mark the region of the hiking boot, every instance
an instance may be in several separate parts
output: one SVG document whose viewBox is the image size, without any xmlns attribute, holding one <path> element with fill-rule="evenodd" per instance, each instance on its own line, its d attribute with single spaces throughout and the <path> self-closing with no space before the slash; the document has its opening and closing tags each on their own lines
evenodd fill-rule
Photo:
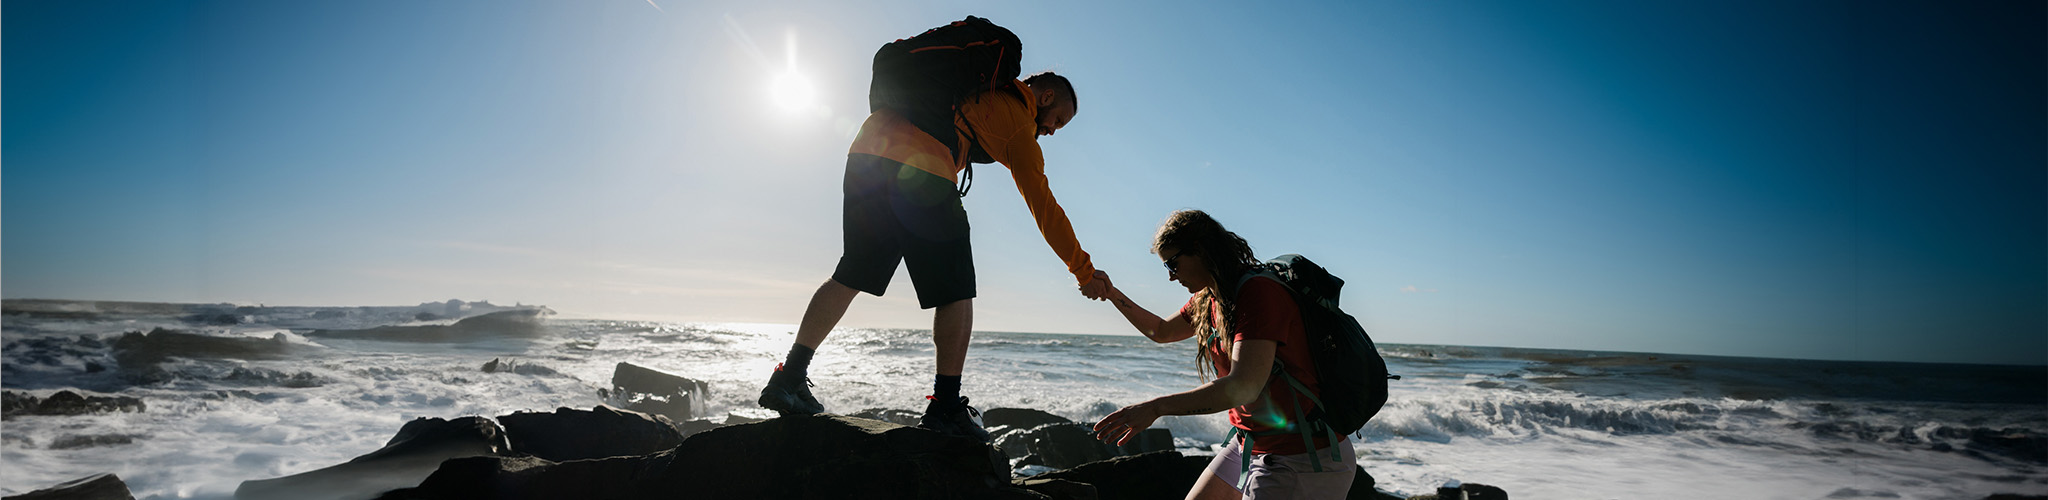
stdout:
<svg viewBox="0 0 2048 500">
<path fill-rule="evenodd" d="M 767 385 L 762 391 L 757 403 L 762 407 L 775 411 L 784 416 L 818 414 L 825 410 L 810 392 L 809 387 L 813 385 L 807 377 L 801 377 L 782 371 L 782 367 L 779 363 L 776 371 L 771 377 Z"/>
<path fill-rule="evenodd" d="M 943 402 L 934 397 L 928 396 L 929 403 L 918 427 L 936 431 L 944 434 L 972 439 L 989 444 L 992 440 L 990 435 L 983 427 L 980 411 L 968 405 L 969 399 L 964 396 L 953 402 Z"/>
</svg>

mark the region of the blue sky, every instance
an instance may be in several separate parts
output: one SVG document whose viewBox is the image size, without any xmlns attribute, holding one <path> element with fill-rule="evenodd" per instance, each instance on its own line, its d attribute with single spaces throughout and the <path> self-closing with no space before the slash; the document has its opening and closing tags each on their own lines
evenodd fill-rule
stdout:
<svg viewBox="0 0 2048 500">
<path fill-rule="evenodd" d="M 324 305 L 404 304 L 452 298 L 545 304 L 576 317 L 793 323 L 838 256 L 838 180 L 852 132 L 864 116 L 868 61 L 878 45 L 972 13 L 995 20 L 1024 39 L 1026 72 L 1052 68 L 1075 79 L 1081 107 L 1072 125 L 1044 141 L 1052 185 L 1087 251 L 1138 301 L 1162 311 L 1186 299 L 1146 251 L 1155 224 L 1176 208 L 1203 208 L 1249 239 L 1260 254 L 1305 253 L 1349 280 L 1344 303 L 1380 341 L 1809 358 L 2048 364 L 2048 104 L 2039 2 L 1111 2 L 190 2 L 9 2 L 3 6 L 4 118 L 0 118 L 0 293 L 11 297 Z M 1038 233 L 1002 166 L 980 165 L 967 204 L 976 234 L 978 330 L 1126 334 L 1129 328 L 1109 306 L 1081 299 Z M 926 327 L 901 274 L 889 297 L 858 299 L 842 326 Z M 776 82 L 792 73 L 813 99 L 791 104 Z"/>
</svg>

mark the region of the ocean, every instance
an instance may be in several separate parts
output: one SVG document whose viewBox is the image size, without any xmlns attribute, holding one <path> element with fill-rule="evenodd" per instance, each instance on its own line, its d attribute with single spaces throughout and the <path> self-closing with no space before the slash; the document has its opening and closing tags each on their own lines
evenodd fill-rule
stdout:
<svg viewBox="0 0 2048 500">
<path fill-rule="evenodd" d="M 417 417 L 490 416 L 602 404 L 616 363 L 628 362 L 707 382 L 709 415 L 772 416 L 752 404 L 758 390 L 793 339 L 791 325 L 670 323 L 557 318 L 544 308 L 449 301 L 405 307 L 284 307 L 8 300 L 0 324 L 0 387 L 41 397 L 65 389 L 139 398 L 147 407 L 139 412 L 11 416 L 0 424 L 0 495 L 19 494 L 96 473 L 116 472 L 139 498 L 230 498 L 241 481 L 290 475 L 338 464 L 380 448 L 406 422 Z M 1995 493 L 2048 494 L 2048 367 L 1823 361 L 1480 347 L 1382 344 L 1392 372 L 1400 375 L 1386 409 L 1356 436 L 1359 462 L 1384 491 L 1408 497 L 1452 481 L 1499 486 L 1518 499 L 1731 498 L 1756 499 L 1980 499 Z M 1035 408 L 1087 423 L 1127 404 L 1199 384 L 1191 343 L 1156 345 L 1143 337 L 975 332 L 963 392 L 979 408 Z M 811 369 L 817 396 L 832 413 L 878 408 L 921 410 L 930 386 L 932 350 L 928 330 L 843 328 L 825 342 Z M 1223 415 L 1162 418 L 1184 452 L 1207 453 L 1228 431 Z M 145 342 L 130 333 L 159 331 L 197 334 L 178 342 Z M 493 359 L 514 369 L 483 371 Z"/>
</svg>

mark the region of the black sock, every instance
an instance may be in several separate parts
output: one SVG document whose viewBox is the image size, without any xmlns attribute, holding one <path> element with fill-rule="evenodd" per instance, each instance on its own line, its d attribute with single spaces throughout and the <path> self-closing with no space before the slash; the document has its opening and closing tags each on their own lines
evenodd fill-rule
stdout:
<svg viewBox="0 0 2048 500">
<path fill-rule="evenodd" d="M 794 342 L 785 362 L 781 368 L 782 372 L 799 377 L 807 376 L 807 369 L 815 353 L 813 349 Z"/>
<path fill-rule="evenodd" d="M 938 401 L 949 406 L 957 404 L 960 394 L 962 376 L 957 375 L 951 376 L 940 374 L 935 377 L 934 397 Z"/>
</svg>

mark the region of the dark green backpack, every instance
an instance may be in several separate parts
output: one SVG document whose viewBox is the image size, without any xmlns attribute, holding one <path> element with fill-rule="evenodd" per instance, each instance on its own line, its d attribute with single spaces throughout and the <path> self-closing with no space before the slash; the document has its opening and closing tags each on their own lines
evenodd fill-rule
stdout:
<svg viewBox="0 0 2048 500">
<path fill-rule="evenodd" d="M 976 144 L 970 144 L 969 151 L 957 150 L 958 136 L 954 124 L 959 104 L 968 97 L 985 90 L 1004 88 L 1020 75 L 1021 42 L 1011 31 L 982 18 L 969 16 L 963 20 L 927 30 L 918 35 L 886 44 L 875 53 L 869 99 L 871 112 L 883 109 L 894 109 L 909 122 L 951 149 L 956 159 L 965 159 L 967 164 L 993 162 Z"/>
<path fill-rule="evenodd" d="M 1390 374 L 1374 343 L 1356 319 L 1338 308 L 1339 293 L 1344 281 L 1300 254 L 1287 254 L 1268 260 L 1239 279 L 1236 290 L 1241 290 L 1245 282 L 1256 276 L 1267 276 L 1280 282 L 1288 289 L 1301 314 L 1320 391 L 1310 391 L 1298 379 L 1286 374 L 1276 358 L 1273 372 L 1316 405 L 1306 412 L 1308 424 L 1285 432 L 1299 433 L 1312 449 L 1317 426 L 1335 443 L 1336 436 L 1354 433 L 1381 410 L 1388 399 L 1388 380 L 1401 378 Z M 1311 454 L 1315 470 L 1322 471 L 1321 461 Z M 1233 440 L 1241 434 L 1233 427 Z M 1333 449 L 1331 458 L 1336 461 L 1339 457 Z M 1248 450 L 1252 445 L 1246 441 L 1243 446 Z M 1254 436 L 1243 434 L 1248 441 Z"/>
</svg>

